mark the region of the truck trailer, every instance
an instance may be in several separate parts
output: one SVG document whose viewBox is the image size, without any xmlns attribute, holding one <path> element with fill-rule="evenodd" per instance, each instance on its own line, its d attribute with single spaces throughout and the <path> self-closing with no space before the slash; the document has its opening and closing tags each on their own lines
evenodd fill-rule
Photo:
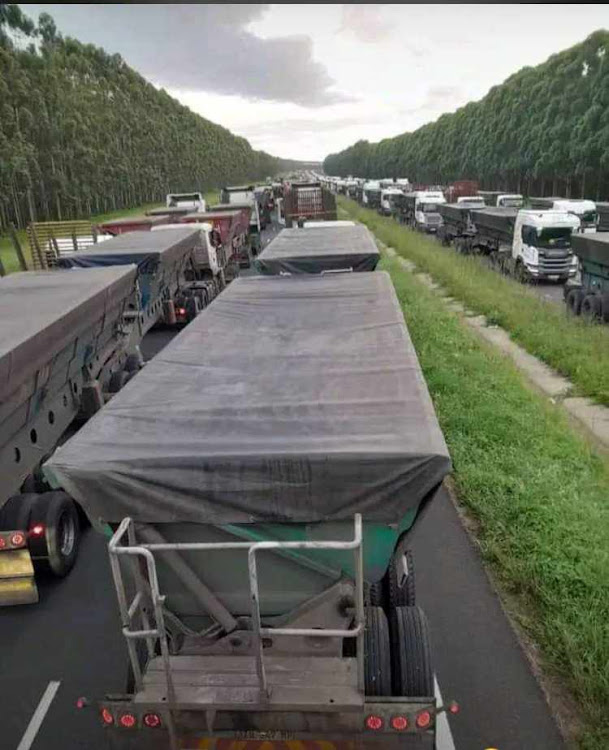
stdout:
<svg viewBox="0 0 609 750">
<path fill-rule="evenodd" d="M 240 211 L 240 218 L 237 225 L 236 231 L 240 241 L 237 243 L 239 248 L 238 259 L 239 267 L 250 267 L 251 263 L 251 256 L 255 256 L 259 252 L 261 245 L 259 223 L 256 218 L 255 213 L 255 209 L 250 202 L 244 202 L 242 203 L 221 203 L 213 206 L 209 209 L 215 213 L 228 213 L 236 211 Z"/>
<path fill-rule="evenodd" d="M 126 741 L 141 732 L 149 750 L 191 748 L 213 739 L 325 741 L 386 750 L 435 748 L 436 718 L 447 707 L 437 705 L 425 616 L 419 607 L 405 604 L 408 575 L 403 552 L 417 523 L 451 469 L 449 456 L 391 280 L 385 272 L 280 278 L 240 278 L 142 370 L 137 377 L 45 464 L 49 482 L 66 487 L 79 501 L 96 529 L 111 533 L 110 558 L 129 655 L 130 675 L 123 693 L 109 695 L 99 704 L 99 717 L 109 733 Z M 379 585 L 389 573 L 391 596 L 380 597 Z"/>
<path fill-rule="evenodd" d="M 307 220 L 325 220 L 332 221 L 337 219 L 336 199 L 333 194 L 326 189 L 318 182 L 302 182 L 289 184 L 284 191 L 283 211 L 287 228 L 291 228 L 295 222 L 300 225 Z"/>
<path fill-rule="evenodd" d="M 598 217 L 597 208 L 594 201 L 585 199 L 570 199 L 555 197 L 540 198 L 532 196 L 529 200 L 531 207 L 535 209 L 544 209 L 565 212 L 577 216 L 580 222 L 580 227 L 576 230 L 585 233 L 592 233 L 597 231 Z"/>
<path fill-rule="evenodd" d="M 592 321 L 609 323 L 609 234 L 599 232 L 595 233 L 577 233 L 572 236 L 572 243 L 573 249 L 579 259 L 580 267 L 580 278 L 578 282 L 574 280 L 565 285 L 564 296 L 569 311 L 576 315 L 581 315 Z"/>
<path fill-rule="evenodd" d="M 79 541 L 79 517 L 74 501 L 60 487 L 52 492 L 41 474 L 41 465 L 74 427 L 75 420 L 90 417 L 136 371 L 141 363 L 138 346 L 141 337 L 135 320 L 129 313 L 136 298 L 136 266 L 125 266 L 72 271 L 37 271 L 12 274 L 0 280 L 0 606 L 38 602 L 35 573 L 42 569 L 58 577 L 66 576 L 76 561 Z"/>
<path fill-rule="evenodd" d="M 488 208 L 482 209 L 472 209 L 470 213 L 475 230 L 473 235 L 462 242 L 463 250 L 467 252 L 474 250 L 487 256 L 496 268 L 524 282 L 536 280 L 551 280 L 563 282 L 574 276 L 577 271 L 577 260 L 571 247 L 571 236 L 580 224 L 576 216 L 562 212 L 550 211 L 519 210 L 515 208 Z"/>
<path fill-rule="evenodd" d="M 477 208 L 479 211 L 484 205 L 482 200 L 482 205 L 470 205 L 470 199 L 465 199 L 462 202 L 438 205 L 438 212 L 442 219 L 442 224 L 438 230 L 437 235 L 443 245 L 447 246 L 453 243 L 458 252 L 462 252 L 466 246 L 467 241 L 471 240 L 474 236 L 476 232 L 476 228 L 472 220 L 471 213 L 472 209 Z"/>
<path fill-rule="evenodd" d="M 196 288 L 187 274 L 193 270 L 193 257 L 195 250 L 201 243 L 200 230 L 191 226 L 180 226 L 152 232 L 137 231 L 117 236 L 88 250 L 61 257 L 57 264 L 63 268 L 88 268 L 118 266 L 136 264 L 138 271 L 139 303 L 133 310 L 133 314 L 138 317 L 142 336 L 160 320 L 168 324 L 188 322 L 198 314 L 201 304 Z"/>
<path fill-rule="evenodd" d="M 257 270 L 263 274 L 274 275 L 301 274 L 316 274 L 340 271 L 371 271 L 375 269 L 380 256 L 373 236 L 368 228 L 360 224 L 349 226 L 336 226 L 331 223 L 329 227 L 295 228 L 282 230 L 265 248 L 255 263 Z"/>
</svg>

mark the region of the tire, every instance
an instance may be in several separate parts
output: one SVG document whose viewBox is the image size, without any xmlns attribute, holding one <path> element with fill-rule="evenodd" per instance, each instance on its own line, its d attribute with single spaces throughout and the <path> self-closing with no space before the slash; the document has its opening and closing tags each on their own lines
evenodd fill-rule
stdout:
<svg viewBox="0 0 609 750">
<path fill-rule="evenodd" d="M 566 302 L 568 312 L 576 316 L 580 315 L 581 311 L 584 294 L 582 290 L 574 288 L 570 290 L 567 294 L 565 302 Z"/>
<path fill-rule="evenodd" d="M 133 373 L 130 373 L 124 370 L 120 370 L 112 374 L 108 386 L 108 392 L 114 394 L 119 392 L 129 381 Z"/>
<path fill-rule="evenodd" d="M 189 323 L 196 318 L 199 313 L 201 309 L 199 299 L 193 295 L 192 297 L 188 298 L 185 305 L 187 322 Z"/>
<path fill-rule="evenodd" d="M 530 275 L 522 262 L 523 261 L 518 261 L 516 265 L 515 272 L 515 276 L 518 281 L 523 284 L 528 284 L 531 280 Z"/>
<path fill-rule="evenodd" d="M 398 607 L 392 611 L 390 624 L 391 632 L 391 646 L 393 657 L 393 697 L 434 697 L 434 682 L 427 620 L 422 610 L 418 607 Z"/>
<path fill-rule="evenodd" d="M 39 498 L 39 493 L 33 493 L 23 492 L 8 499 L 0 510 L 0 530 L 5 531 L 27 531 L 30 527 L 30 519 L 32 511 Z"/>
<path fill-rule="evenodd" d="M 71 571 L 77 558 L 80 539 L 80 528 L 77 508 L 74 502 L 65 492 L 58 491 L 41 494 L 32 512 L 30 521 L 32 525 L 39 523 L 45 526 L 45 535 L 41 542 L 40 554 L 44 556 L 40 559 L 35 559 L 36 567 L 44 570 L 57 577 L 63 578 Z"/>
<path fill-rule="evenodd" d="M 385 608 L 385 588 L 382 580 L 376 583 L 368 585 L 367 589 L 366 606 Z"/>
<path fill-rule="evenodd" d="M 389 696 L 391 692 L 391 658 L 389 632 L 386 615 L 381 607 L 366 607 L 365 614 L 364 659 L 365 665 L 365 695 L 370 696 Z"/>
<path fill-rule="evenodd" d="M 584 298 L 581 304 L 581 315 L 589 321 L 592 322 L 596 322 L 600 321 L 602 313 L 602 304 L 600 296 L 595 294 L 587 294 Z"/>
<path fill-rule="evenodd" d="M 386 589 L 386 600 L 390 611 L 398 607 L 414 607 L 416 603 L 414 560 L 411 550 L 405 550 L 402 554 L 398 549 L 392 558 L 385 577 Z M 408 572 L 405 577 L 402 567 L 402 555 Z"/>
</svg>

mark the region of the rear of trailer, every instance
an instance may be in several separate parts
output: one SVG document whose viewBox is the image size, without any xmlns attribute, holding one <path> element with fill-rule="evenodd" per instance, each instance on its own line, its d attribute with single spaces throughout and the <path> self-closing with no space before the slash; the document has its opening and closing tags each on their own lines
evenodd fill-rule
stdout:
<svg viewBox="0 0 609 750">
<path fill-rule="evenodd" d="M 304 273 L 317 274 L 341 271 L 374 271 L 379 260 L 379 252 L 373 235 L 364 225 L 336 226 L 331 224 L 326 227 L 297 228 L 285 229 L 270 242 L 255 262 L 256 267 L 261 273 L 271 275 L 300 274 Z"/>
<path fill-rule="evenodd" d="M 304 182 L 289 184 L 284 191 L 284 214 L 287 228 L 291 228 L 295 224 L 301 225 L 307 220 L 324 220 L 333 221 L 337 219 L 336 199 L 333 194 L 325 188 L 318 182 Z"/>
<path fill-rule="evenodd" d="M 436 719 L 444 708 L 436 704 L 425 617 L 408 596 L 407 538 L 451 468 L 447 450 L 389 275 L 380 273 L 239 279 L 169 345 L 105 409 L 55 454 L 46 468 L 51 479 L 70 488 L 96 527 L 111 526 L 110 556 L 130 658 L 132 676 L 124 694 L 110 696 L 100 704 L 100 722 L 125 739 L 143 731 L 149 748 L 195 748 L 212 738 L 246 740 L 256 747 L 268 740 L 335 743 L 348 748 L 435 748 Z"/>
<path fill-rule="evenodd" d="M 570 312 L 576 315 L 580 315 L 592 321 L 609 323 L 609 234 L 599 232 L 588 234 L 573 233 L 571 240 L 572 248 L 579 259 L 580 269 L 580 281 L 569 282 L 564 288 L 564 299 Z"/>
</svg>

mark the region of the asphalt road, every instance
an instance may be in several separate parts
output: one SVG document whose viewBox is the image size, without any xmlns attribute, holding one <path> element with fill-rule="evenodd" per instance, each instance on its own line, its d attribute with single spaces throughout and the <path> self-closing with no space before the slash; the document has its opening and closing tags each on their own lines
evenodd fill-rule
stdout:
<svg viewBox="0 0 609 750">
<path fill-rule="evenodd" d="M 463 709 L 450 722 L 456 750 L 559 750 L 564 746 L 527 662 L 475 551 L 446 492 L 441 493 L 420 524 L 413 540 L 418 598 L 429 617 L 437 677 L 444 699 L 456 699 Z M 64 581 L 40 581 L 40 604 L 0 610 L 0 749 L 15 750 L 50 680 L 61 683 L 32 746 L 33 750 L 102 750 L 108 746 L 94 708 L 78 711 L 75 703 L 81 695 L 93 702 L 105 694 L 124 690 L 127 659 L 119 623 L 106 550 L 107 540 L 88 529 L 84 535 L 78 565 Z M 176 333 L 158 329 L 150 333 L 142 346 L 146 357 L 154 356 Z M 437 750 L 452 750 L 449 738 Z"/>
</svg>

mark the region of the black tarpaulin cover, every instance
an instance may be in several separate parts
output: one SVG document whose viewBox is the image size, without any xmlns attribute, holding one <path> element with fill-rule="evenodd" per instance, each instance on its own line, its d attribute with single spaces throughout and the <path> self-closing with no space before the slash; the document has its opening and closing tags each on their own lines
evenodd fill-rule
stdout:
<svg viewBox="0 0 609 750">
<path fill-rule="evenodd" d="M 153 263 L 171 263 L 191 253 L 200 241 L 200 230 L 194 225 L 184 225 L 184 227 L 168 228 L 153 232 L 149 231 L 135 231 L 122 234 L 93 246 L 87 250 L 63 256 L 58 259 L 58 265 L 65 268 L 81 267 L 83 268 L 113 266 L 133 263 L 141 268 L 148 267 Z"/>
<path fill-rule="evenodd" d="M 136 266 L 70 271 L 48 271 L 15 273 L 0 279 L 0 401 L 31 377 L 37 369 L 59 353 L 89 327 L 102 319 L 107 312 L 129 297 L 135 286 Z"/>
<path fill-rule="evenodd" d="M 255 265 L 262 273 L 278 275 L 282 273 L 300 274 L 305 273 L 318 274 L 324 271 L 342 270 L 365 271 L 374 270 L 379 260 L 379 254 L 373 235 L 364 225 L 359 224 L 352 226 L 335 226 L 306 228 L 291 228 L 282 230 L 278 236 L 271 241 L 256 260 Z"/>
<path fill-rule="evenodd" d="M 240 278 L 234 282 L 68 442 L 57 451 L 46 466 L 50 476 L 78 500 L 91 517 L 118 523 L 125 515 L 144 522 L 188 521 L 210 523 L 269 521 L 315 521 L 352 518 L 359 511 L 369 520 L 395 522 L 439 484 L 451 468 L 448 453 L 390 278 L 385 272 L 317 276 Z"/>
</svg>

